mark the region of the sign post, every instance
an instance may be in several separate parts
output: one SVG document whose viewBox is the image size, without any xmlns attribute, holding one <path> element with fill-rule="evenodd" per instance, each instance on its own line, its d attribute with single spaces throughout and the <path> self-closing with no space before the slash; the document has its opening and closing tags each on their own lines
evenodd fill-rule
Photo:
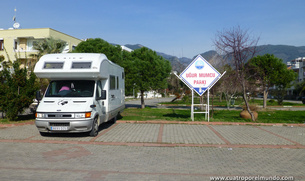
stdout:
<svg viewBox="0 0 305 181">
<path fill-rule="evenodd" d="M 191 113 L 191 118 L 193 122 L 194 120 L 194 106 L 193 108 L 194 101 L 193 96 L 194 98 L 194 90 L 192 89 L 191 93 L 192 91 L 192 100 Z"/>
<path fill-rule="evenodd" d="M 194 120 L 194 113 L 205 113 L 206 115 L 205 117 L 209 120 L 209 90 L 225 73 L 225 72 L 221 75 L 213 66 L 200 55 L 198 55 L 186 68 L 178 77 L 181 80 L 192 90 L 192 99 L 191 114 L 191 118 L 193 122 Z M 200 96 L 202 96 L 206 91 L 208 92 L 207 99 L 207 104 L 198 104 L 206 107 L 205 112 L 194 112 L 194 105 L 199 105 L 194 103 L 194 91 Z"/>
</svg>

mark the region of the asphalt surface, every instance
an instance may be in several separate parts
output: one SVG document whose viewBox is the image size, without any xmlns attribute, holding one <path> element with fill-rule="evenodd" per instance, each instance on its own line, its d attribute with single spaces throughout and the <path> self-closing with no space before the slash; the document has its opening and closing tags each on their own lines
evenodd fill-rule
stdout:
<svg viewBox="0 0 305 181">
<path fill-rule="evenodd" d="M 159 104 L 163 102 L 169 102 L 173 100 L 175 98 L 173 97 L 165 97 L 163 98 L 146 99 L 144 101 L 146 107 L 149 107 L 156 108 L 160 106 Z M 141 100 L 139 99 L 132 99 L 134 100 L 130 100 L 125 102 L 125 106 L 128 108 L 132 107 L 136 108 L 140 108 L 141 106 Z"/>
<path fill-rule="evenodd" d="M 172 124 L 167 122 L 129 123 L 118 120 L 116 124 L 105 123 L 100 126 L 98 137 L 89 137 L 85 134 L 54 134 L 42 137 L 33 123 L 0 126 L 0 181 L 28 181 L 77 180 L 81 181 L 114 180 L 195 180 L 210 180 L 217 177 L 234 180 L 256 179 L 256 177 L 269 178 L 276 180 L 281 177 L 284 179 L 305 180 L 305 125 L 283 126 L 233 125 L 224 125 L 194 123 Z"/>
</svg>

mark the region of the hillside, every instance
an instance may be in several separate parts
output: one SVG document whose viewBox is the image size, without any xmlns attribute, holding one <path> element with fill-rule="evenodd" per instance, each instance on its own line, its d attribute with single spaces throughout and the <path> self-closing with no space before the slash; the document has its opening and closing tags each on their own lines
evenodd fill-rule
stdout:
<svg viewBox="0 0 305 181">
<path fill-rule="evenodd" d="M 295 47 L 297 46 L 281 45 L 260 45 L 262 46 L 258 46 L 258 51 L 257 55 L 272 54 L 273 54 L 277 57 L 283 60 L 283 63 L 293 60 L 299 57 L 305 57 L 305 46 Z M 178 71 L 183 71 L 186 67 L 197 55 L 194 55 L 194 57 L 190 58 L 183 57 L 181 58 L 163 53 L 159 52 L 157 52 L 157 54 L 170 61 L 173 70 Z M 218 55 L 216 51 L 212 50 L 200 54 L 207 60 L 208 60 L 212 58 L 213 56 Z M 139 44 L 133 45 L 131 45 L 127 44 L 125 46 L 134 50 L 142 47 L 144 46 Z"/>
<path fill-rule="evenodd" d="M 133 50 L 134 50 L 144 47 L 143 45 L 137 44 L 136 45 L 126 44 L 127 45 L 123 45 L 125 46 Z"/>
<path fill-rule="evenodd" d="M 258 46 L 258 51 L 256 55 L 254 56 L 268 54 L 273 54 L 278 58 L 282 59 L 285 64 L 289 61 L 293 60 L 299 57 L 305 57 L 305 46 L 295 47 L 297 46 L 279 45 L 260 45 L 262 46 Z M 218 55 L 216 51 L 211 50 L 201 54 L 204 58 L 208 60 L 212 58 L 213 56 Z"/>
<path fill-rule="evenodd" d="M 295 47 L 297 46 L 279 45 L 263 45 L 258 47 L 259 49 L 258 55 L 263 55 L 268 53 L 269 54 L 273 54 L 278 58 L 282 59 L 284 63 L 295 59 L 299 57 L 305 57 L 305 46 Z"/>
</svg>

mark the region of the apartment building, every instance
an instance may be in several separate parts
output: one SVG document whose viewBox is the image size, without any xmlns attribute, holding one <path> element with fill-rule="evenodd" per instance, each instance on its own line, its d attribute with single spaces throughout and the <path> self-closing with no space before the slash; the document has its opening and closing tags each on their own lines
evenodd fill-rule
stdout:
<svg viewBox="0 0 305 181">
<path fill-rule="evenodd" d="M 288 62 L 287 61 L 287 65 L 288 69 L 290 69 L 294 70 L 297 74 L 298 76 L 296 82 L 301 82 L 305 80 L 305 57 L 300 57 Z M 299 96 L 298 94 L 294 92 L 294 86 L 293 86 L 287 90 L 287 95 L 289 96 L 293 96 L 297 97 Z"/>
<path fill-rule="evenodd" d="M 289 68 L 290 68 L 295 71 L 298 75 L 298 80 L 297 78 L 298 82 L 299 82 L 303 81 L 305 78 L 305 57 L 298 57 L 300 58 L 296 58 L 296 59 L 289 62 L 287 62 L 288 69 Z"/>
<path fill-rule="evenodd" d="M 35 29 L 9 29 L 5 30 L 0 28 L 0 56 L 4 56 L 4 60 L 7 61 L 9 60 L 14 61 L 19 58 L 22 62 L 23 66 L 27 66 L 30 67 L 34 61 L 37 61 L 33 55 L 37 54 L 38 50 L 34 50 L 33 45 L 35 41 L 37 41 L 52 37 L 52 38 L 57 39 L 63 40 L 67 43 L 63 53 L 66 53 L 73 50 L 73 48 L 79 44 L 82 40 L 50 28 L 39 28 Z"/>
</svg>

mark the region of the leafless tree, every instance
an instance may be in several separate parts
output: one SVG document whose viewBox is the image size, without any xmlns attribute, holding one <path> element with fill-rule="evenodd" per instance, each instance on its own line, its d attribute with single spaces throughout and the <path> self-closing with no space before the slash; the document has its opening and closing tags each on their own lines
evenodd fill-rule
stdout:
<svg viewBox="0 0 305 181">
<path fill-rule="evenodd" d="M 232 70 L 232 68 L 228 65 L 224 66 L 226 73 L 222 78 L 222 80 L 220 88 L 221 92 L 224 94 L 226 101 L 227 105 L 227 109 L 231 108 L 230 107 L 231 100 L 236 99 L 237 97 L 237 93 L 241 92 L 241 88 L 240 84 L 236 81 L 236 71 Z"/>
<path fill-rule="evenodd" d="M 248 30 L 243 30 L 238 26 L 231 29 L 217 32 L 214 42 L 217 50 L 221 55 L 225 55 L 229 59 L 233 66 L 236 72 L 236 79 L 239 83 L 242 89 L 243 98 L 246 106 L 246 108 L 250 115 L 251 115 L 252 121 L 255 121 L 254 115 L 250 109 L 249 104 L 247 97 L 247 86 L 246 67 L 245 65 L 249 59 L 253 58 L 257 50 L 257 45 L 259 38 L 251 37 Z"/>
</svg>

